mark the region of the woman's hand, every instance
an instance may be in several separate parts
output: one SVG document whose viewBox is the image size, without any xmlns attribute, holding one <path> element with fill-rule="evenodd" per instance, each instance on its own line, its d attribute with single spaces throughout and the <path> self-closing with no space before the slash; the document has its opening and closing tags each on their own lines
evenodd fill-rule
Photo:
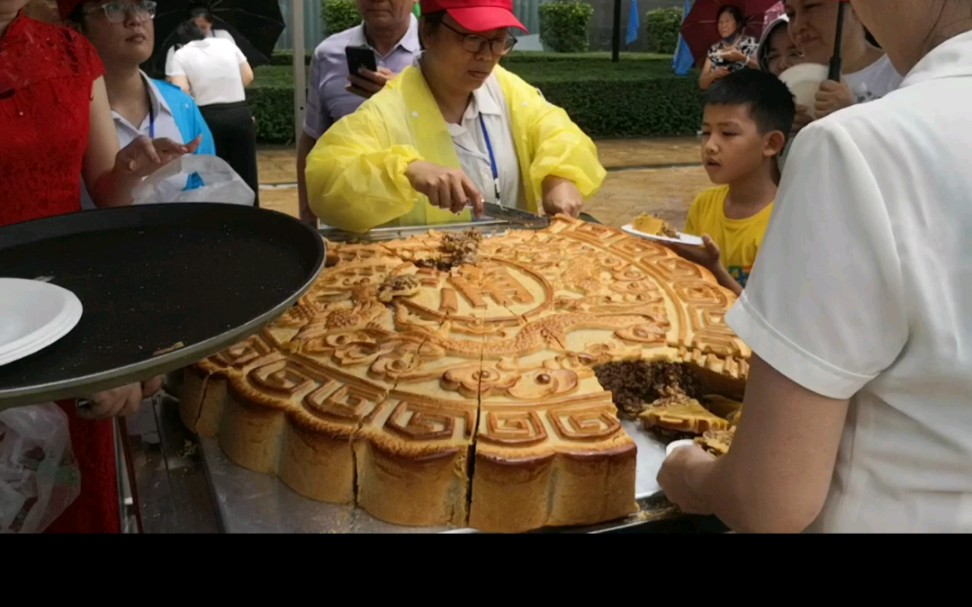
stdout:
<svg viewBox="0 0 972 607">
<path fill-rule="evenodd" d="M 732 63 L 743 62 L 749 62 L 749 56 L 742 52 L 734 48 L 722 52 L 722 60 Z"/>
<path fill-rule="evenodd" d="M 475 218 L 483 217 L 484 211 L 484 198 L 475 185 L 463 171 L 444 167 L 426 161 L 417 161 L 410 164 L 406 170 L 405 175 L 415 190 L 427 196 L 432 205 L 458 214 L 467 206 L 472 205 Z"/>
<path fill-rule="evenodd" d="M 163 384 L 164 377 L 160 376 L 146 382 L 131 384 L 96 394 L 89 401 L 89 406 L 78 407 L 78 417 L 90 420 L 99 420 L 110 419 L 114 417 L 133 414 L 137 412 L 143 400 L 150 397 L 160 390 Z"/>
<path fill-rule="evenodd" d="M 808 107 L 797 104 L 795 109 L 796 109 L 793 125 L 790 134 L 795 135 L 815 119 L 810 115 Z"/>
<path fill-rule="evenodd" d="M 129 145 L 119 151 L 116 157 L 115 170 L 128 175 L 141 178 L 150 175 L 163 166 L 184 155 L 194 153 L 202 142 L 202 134 L 197 139 L 187 145 L 177 143 L 170 139 L 165 138 L 152 140 L 145 136 L 141 136 L 132 141 Z"/>
<path fill-rule="evenodd" d="M 713 464 L 716 458 L 697 445 L 678 447 L 666 458 L 657 476 L 657 481 L 668 500 L 679 508 L 683 513 L 705 515 L 712 514 L 710 506 L 692 488 L 689 479 L 693 472 Z"/>
<path fill-rule="evenodd" d="M 575 218 L 579 216 L 584 202 L 583 196 L 578 188 L 572 181 L 558 177 L 550 176 L 543 181 L 543 198 L 542 203 L 545 214 L 551 216 L 562 213 Z"/>
<path fill-rule="evenodd" d="M 815 110 L 817 118 L 822 118 L 830 114 L 855 104 L 856 99 L 849 85 L 844 82 L 838 82 L 827 80 L 822 83 L 815 97 Z"/>
</svg>

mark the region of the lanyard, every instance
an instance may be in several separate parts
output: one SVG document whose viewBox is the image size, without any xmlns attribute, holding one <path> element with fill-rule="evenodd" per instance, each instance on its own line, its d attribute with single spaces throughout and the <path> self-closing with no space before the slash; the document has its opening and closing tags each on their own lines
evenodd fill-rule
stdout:
<svg viewBox="0 0 972 607">
<path fill-rule="evenodd" d="M 501 204 L 501 190 L 497 164 L 494 153 L 488 133 L 486 129 L 482 114 L 481 112 L 479 115 L 479 119 L 488 153 L 490 162 L 494 186 L 496 204 Z"/>
<path fill-rule="evenodd" d="M 150 119 L 149 130 L 150 139 L 155 139 L 155 118 L 156 118 L 153 104 L 150 98 L 149 105 L 149 115 Z"/>
</svg>

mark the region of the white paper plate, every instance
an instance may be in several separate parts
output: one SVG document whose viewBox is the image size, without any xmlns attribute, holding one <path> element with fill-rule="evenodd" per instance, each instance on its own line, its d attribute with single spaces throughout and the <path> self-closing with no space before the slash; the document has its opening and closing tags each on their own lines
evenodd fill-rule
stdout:
<svg viewBox="0 0 972 607">
<path fill-rule="evenodd" d="M 645 233 L 634 229 L 633 224 L 627 224 L 621 228 L 625 233 L 643 239 L 680 244 L 695 246 L 703 246 L 703 242 L 702 238 L 697 236 L 679 233 L 679 238 L 675 238 Z"/>
<path fill-rule="evenodd" d="M 670 443 L 666 447 L 666 457 L 679 448 L 683 447 L 687 447 L 695 445 L 694 439 L 683 439 L 681 440 L 677 440 Z"/>
<path fill-rule="evenodd" d="M 0 367 L 35 353 L 52 344 L 70 332 L 80 320 L 83 310 L 81 302 L 72 292 L 52 284 L 34 280 L 0 278 Z"/>
<path fill-rule="evenodd" d="M 828 66 L 814 63 L 806 63 L 797 65 L 787 69 L 779 75 L 780 80 L 786 84 L 793 94 L 796 104 L 806 106 L 811 117 L 816 117 L 813 109 L 815 102 L 815 96 L 822 82 L 828 79 L 829 71 Z"/>
</svg>

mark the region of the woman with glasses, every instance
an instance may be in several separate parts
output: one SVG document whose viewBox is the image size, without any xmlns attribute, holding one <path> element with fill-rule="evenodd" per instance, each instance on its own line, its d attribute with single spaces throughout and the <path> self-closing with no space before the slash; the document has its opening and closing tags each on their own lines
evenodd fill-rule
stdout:
<svg viewBox="0 0 972 607">
<path fill-rule="evenodd" d="M 804 57 L 791 38 L 788 29 L 788 18 L 784 15 L 772 22 L 763 32 L 757 53 L 757 57 L 760 69 L 778 76 L 791 67 L 805 62 Z"/>
<path fill-rule="evenodd" d="M 255 193 L 254 205 L 259 207 L 259 184 L 256 149 L 256 125 L 246 101 L 245 87 L 254 80 L 254 73 L 245 56 L 235 43 L 224 38 L 208 37 L 194 19 L 182 23 L 177 30 L 178 40 L 171 64 L 166 67 L 167 79 L 195 99 L 214 137 L 217 156 L 225 160 Z"/>
<path fill-rule="evenodd" d="M 124 146 L 140 135 L 152 137 L 166 137 L 180 143 L 201 140 L 196 154 L 215 155 L 215 149 L 212 135 L 194 101 L 179 88 L 171 84 L 149 78 L 140 68 L 152 55 L 155 37 L 154 18 L 157 4 L 152 0 L 139 0 L 131 3 L 115 2 L 87 7 L 79 4 L 67 18 L 67 23 L 87 38 L 97 50 L 105 68 L 105 82 L 119 145 Z M 166 180 L 174 190 L 195 188 L 202 184 L 197 175 L 187 180 L 186 175 L 176 175 Z M 87 210 L 94 207 L 86 191 L 81 205 Z"/>
<path fill-rule="evenodd" d="M 585 198 L 597 192 L 606 174 L 598 159 L 595 145 L 560 108 L 548 103 L 536 89 L 497 65 L 500 59 L 511 51 L 516 41 L 507 28 L 525 29 L 512 13 L 512 2 L 492 0 L 423 0 L 420 33 L 425 50 L 415 65 L 407 69 L 353 113 L 341 119 L 324 134 L 308 157 L 306 174 L 309 203 L 314 213 L 330 226 L 361 233 L 382 225 L 427 225 L 466 221 L 482 216 L 484 201 L 536 213 L 579 215 Z"/>
<path fill-rule="evenodd" d="M 120 150 L 112 119 L 104 79 L 104 69 L 95 49 L 77 32 L 29 18 L 23 10 L 28 0 L 0 0 L 0 193 L 0 226 L 81 211 L 81 186 L 84 182 L 97 206 L 120 206 L 132 203 L 131 191 L 142 179 L 170 161 L 195 150 L 195 145 L 185 146 L 166 139 L 139 138 Z M 72 447 L 81 472 L 81 494 L 47 531 L 72 532 L 119 532 L 120 520 L 112 417 L 136 412 L 143 399 L 159 389 L 160 379 L 144 383 L 136 383 L 93 396 L 92 407 L 78 410 L 75 400 L 58 403 L 68 416 Z M 61 17 L 66 17 L 79 2 L 61 1 Z M 87 2 L 88 8 L 100 6 L 94 2 Z"/>
<path fill-rule="evenodd" d="M 903 78 L 884 51 L 868 42 L 868 32 L 853 6 L 845 6 L 845 18 L 841 39 L 842 73 L 840 82 L 826 80 L 819 87 L 813 108 L 798 106 L 795 126 L 798 131 L 809 123 L 856 104 L 878 99 L 898 88 Z M 783 0 L 789 21 L 788 30 L 793 41 L 808 63 L 828 65 L 835 46 L 840 3 L 836 0 Z"/>
</svg>

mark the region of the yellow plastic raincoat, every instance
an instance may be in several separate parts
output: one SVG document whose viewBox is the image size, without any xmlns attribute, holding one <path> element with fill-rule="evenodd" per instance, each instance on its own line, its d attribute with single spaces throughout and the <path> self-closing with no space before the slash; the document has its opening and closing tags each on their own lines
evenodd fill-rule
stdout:
<svg viewBox="0 0 972 607">
<path fill-rule="evenodd" d="M 310 207 L 323 222 L 336 228 L 359 233 L 381 226 L 429 225 L 472 221 L 471 212 L 467 210 L 457 215 L 430 205 L 427 197 L 414 190 L 404 173 L 411 162 L 421 160 L 456 169 L 462 168 L 446 123 L 419 68 L 409 67 L 357 110 L 334 124 L 317 143 L 307 159 L 306 180 Z M 537 89 L 498 65 L 495 72 L 509 107 L 515 144 L 528 210 L 538 214 L 542 199 L 542 183 L 549 175 L 571 180 L 586 198 L 597 192 L 606 176 L 593 141 L 572 122 L 564 110 L 546 101 Z"/>
</svg>

